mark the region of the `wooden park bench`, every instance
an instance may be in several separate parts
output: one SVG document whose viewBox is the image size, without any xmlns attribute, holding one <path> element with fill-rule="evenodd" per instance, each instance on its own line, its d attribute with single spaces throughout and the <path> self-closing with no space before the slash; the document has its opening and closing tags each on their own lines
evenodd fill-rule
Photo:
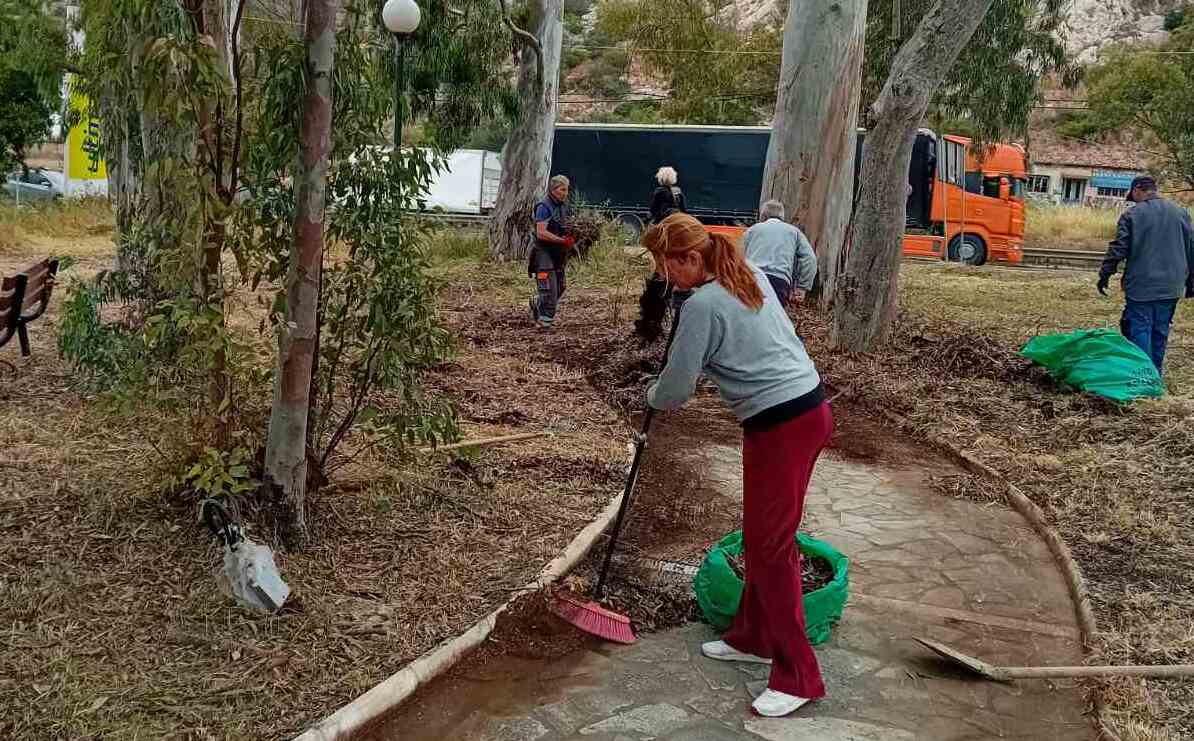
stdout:
<svg viewBox="0 0 1194 741">
<path fill-rule="evenodd" d="M 6 276 L 0 279 L 0 347 L 6 345 L 14 335 L 18 337 L 22 356 L 30 356 L 31 350 L 28 335 L 28 325 L 43 316 L 48 307 L 59 264 L 58 260 L 46 259 L 12 276 Z"/>
</svg>

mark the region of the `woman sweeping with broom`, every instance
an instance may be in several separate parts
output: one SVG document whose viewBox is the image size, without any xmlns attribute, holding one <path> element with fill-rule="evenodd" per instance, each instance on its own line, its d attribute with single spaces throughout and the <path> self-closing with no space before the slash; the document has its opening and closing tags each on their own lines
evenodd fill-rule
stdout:
<svg viewBox="0 0 1194 741">
<path fill-rule="evenodd" d="M 721 395 L 743 426 L 743 526 L 746 568 L 745 589 L 736 618 L 723 639 L 702 645 L 704 656 L 719 660 L 772 664 L 768 688 L 752 704 L 758 714 L 771 717 L 787 715 L 826 694 L 817 661 L 805 633 L 800 566 L 795 540 L 802 516 L 805 494 L 817 458 L 829 440 L 834 422 L 817 372 L 764 274 L 746 261 L 741 251 L 723 235 L 709 235 L 695 218 L 679 213 L 671 215 L 643 235 L 643 245 L 653 254 L 659 273 L 678 289 L 693 291 L 684 305 L 664 370 L 648 392 L 648 404 L 659 410 L 677 409 L 692 396 L 702 371 L 715 381 Z"/>
</svg>

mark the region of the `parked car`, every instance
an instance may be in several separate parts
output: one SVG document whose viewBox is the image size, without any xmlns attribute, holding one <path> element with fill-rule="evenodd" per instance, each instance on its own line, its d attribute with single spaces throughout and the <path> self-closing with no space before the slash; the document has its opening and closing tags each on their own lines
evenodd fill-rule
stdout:
<svg viewBox="0 0 1194 741">
<path fill-rule="evenodd" d="M 63 173 L 38 169 L 29 169 L 27 173 L 17 172 L 10 174 L 4 186 L 4 190 L 12 197 L 19 201 L 28 200 L 52 200 L 64 196 L 65 180 Z"/>
</svg>

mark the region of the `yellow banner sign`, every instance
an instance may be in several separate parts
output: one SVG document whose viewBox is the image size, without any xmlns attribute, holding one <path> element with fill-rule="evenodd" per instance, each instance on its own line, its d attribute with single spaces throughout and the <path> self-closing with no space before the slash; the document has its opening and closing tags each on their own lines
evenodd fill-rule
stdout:
<svg viewBox="0 0 1194 741">
<path fill-rule="evenodd" d="M 74 180 L 107 180 L 106 167 L 100 151 L 100 120 L 89 115 L 89 106 L 87 98 L 72 89 L 70 95 L 70 108 L 79 114 L 79 122 L 69 130 L 67 141 L 68 178 Z"/>
</svg>

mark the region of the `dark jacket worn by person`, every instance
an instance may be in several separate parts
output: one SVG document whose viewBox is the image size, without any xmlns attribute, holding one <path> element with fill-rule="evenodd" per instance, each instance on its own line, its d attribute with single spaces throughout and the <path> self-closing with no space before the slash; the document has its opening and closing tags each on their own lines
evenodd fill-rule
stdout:
<svg viewBox="0 0 1194 741">
<path fill-rule="evenodd" d="M 1100 272 L 1101 277 L 1107 278 L 1115 273 L 1121 261 L 1127 260 L 1121 283 L 1127 300 L 1135 302 L 1166 301 L 1194 295 L 1194 231 L 1189 213 L 1185 209 L 1159 197 L 1152 197 L 1128 209 L 1119 219 L 1116 238 L 1111 242 Z"/>
<path fill-rule="evenodd" d="M 547 231 L 554 235 L 562 238 L 567 236 L 567 226 L 569 218 L 569 208 L 567 203 L 558 202 L 549 194 L 544 200 L 537 204 L 534 210 L 533 219 L 535 223 L 546 222 Z M 543 241 L 534 237 L 535 247 L 549 257 L 553 266 L 557 268 L 562 268 L 567 258 L 563 245 Z"/>
<path fill-rule="evenodd" d="M 652 223 L 658 223 L 675 211 L 687 212 L 683 194 L 679 187 L 673 186 L 669 187 L 661 186 L 654 191 L 651 199 L 649 209 Z"/>
</svg>

